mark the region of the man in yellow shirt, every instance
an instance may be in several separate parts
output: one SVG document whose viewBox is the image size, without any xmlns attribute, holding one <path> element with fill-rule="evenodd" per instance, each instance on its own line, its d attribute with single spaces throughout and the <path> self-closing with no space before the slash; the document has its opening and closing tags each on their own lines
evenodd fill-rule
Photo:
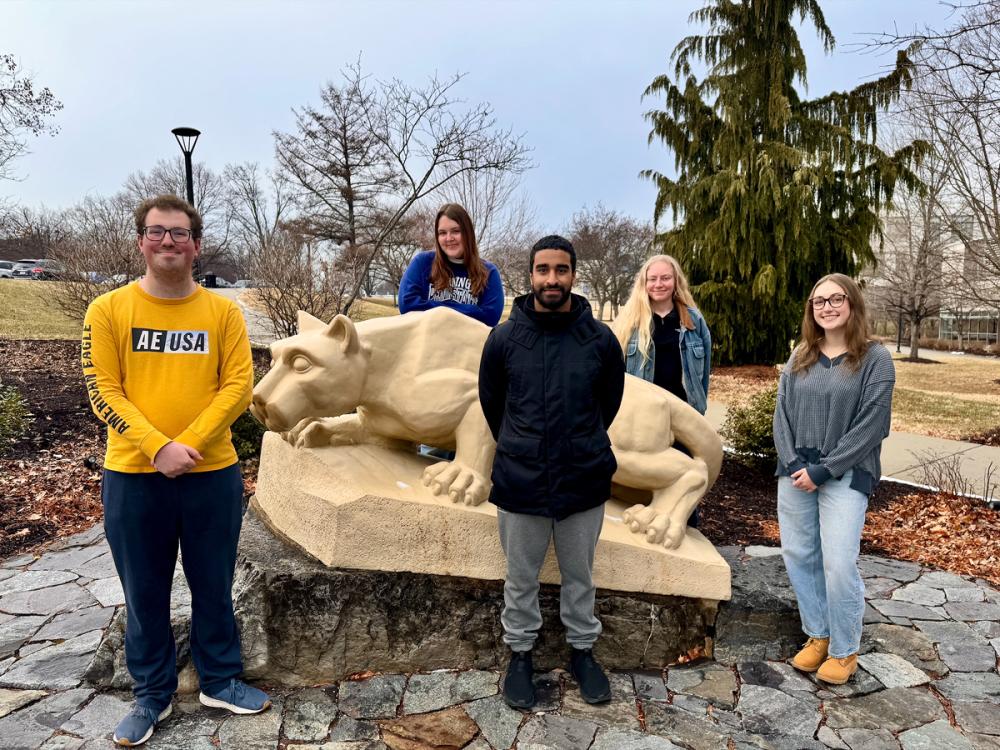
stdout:
<svg viewBox="0 0 1000 750">
<path fill-rule="evenodd" d="M 142 745 L 171 711 L 171 698 L 177 686 L 175 645 L 170 624 L 169 595 L 179 547 L 192 598 L 191 650 L 201 683 L 201 703 L 242 714 L 257 713 L 271 706 L 267 695 L 237 679 L 242 670 L 239 636 L 233 612 L 231 593 L 242 514 L 243 483 L 229 428 L 250 402 L 253 380 L 251 353 L 242 314 L 234 302 L 200 288 L 192 279 L 192 265 L 200 250 L 202 218 L 190 204 L 170 194 L 144 201 L 135 212 L 138 246 L 147 264 L 144 278 L 95 299 L 87 311 L 83 333 L 81 362 L 91 410 L 109 426 L 102 489 L 106 535 L 125 594 L 128 615 L 125 641 L 126 663 L 134 681 L 135 706 L 116 728 L 113 741 L 122 746 Z"/>
</svg>

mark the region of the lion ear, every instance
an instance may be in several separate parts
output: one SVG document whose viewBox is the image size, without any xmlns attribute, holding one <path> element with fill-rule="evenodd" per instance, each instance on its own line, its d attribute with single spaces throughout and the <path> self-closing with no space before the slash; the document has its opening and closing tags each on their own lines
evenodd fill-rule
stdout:
<svg viewBox="0 0 1000 750">
<path fill-rule="evenodd" d="M 323 321 L 300 309 L 297 314 L 297 323 L 299 334 L 325 329 L 326 325 Z"/>
<path fill-rule="evenodd" d="M 359 350 L 360 346 L 357 331 L 354 323 L 346 315 L 338 314 L 330 323 L 326 328 L 325 334 L 340 342 L 342 350 L 345 354 L 354 354 Z"/>
</svg>

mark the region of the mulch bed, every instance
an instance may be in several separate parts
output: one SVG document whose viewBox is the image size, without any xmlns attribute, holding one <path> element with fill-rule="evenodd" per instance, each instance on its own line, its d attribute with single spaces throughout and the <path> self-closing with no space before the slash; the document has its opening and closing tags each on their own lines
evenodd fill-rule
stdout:
<svg viewBox="0 0 1000 750">
<path fill-rule="evenodd" d="M 0 458 L 0 559 L 38 549 L 55 539 L 84 530 L 103 518 L 100 497 L 100 466 L 104 450 L 104 428 L 90 412 L 81 381 L 76 341 L 29 341 L 0 339 L 0 383 L 17 387 L 35 416 L 30 432 L 8 456 Z M 892 482 L 882 482 L 871 500 L 861 550 L 983 578 L 1000 587 L 1000 513 L 988 509 L 983 502 L 931 492 Z M 701 505 L 701 530 L 715 545 L 779 544 L 776 510 L 776 479 L 767 472 L 748 468 L 727 456 L 720 477 Z M 773 367 L 718 368 L 715 374 L 738 370 L 740 377 L 770 381 L 776 376 Z M 246 493 L 253 493 L 256 482 L 257 462 L 249 461 L 243 463 Z"/>
</svg>

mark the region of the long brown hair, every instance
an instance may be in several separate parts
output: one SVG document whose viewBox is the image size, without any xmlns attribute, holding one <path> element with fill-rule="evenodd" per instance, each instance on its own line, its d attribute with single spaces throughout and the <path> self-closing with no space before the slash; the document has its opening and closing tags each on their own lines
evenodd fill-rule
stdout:
<svg viewBox="0 0 1000 750">
<path fill-rule="evenodd" d="M 863 296 L 859 286 L 852 278 L 840 273 L 833 273 L 822 277 L 814 286 L 805 305 L 801 330 L 801 339 L 794 352 L 795 356 L 792 371 L 794 375 L 806 370 L 818 361 L 820 350 L 820 343 L 824 337 L 824 331 L 815 321 L 811 300 L 819 286 L 828 281 L 840 287 L 846 295 L 850 308 L 850 316 L 846 325 L 847 356 L 846 361 L 852 370 L 857 370 L 873 338 Z"/>
<path fill-rule="evenodd" d="M 652 311 L 646 287 L 648 271 L 653 264 L 660 262 L 666 263 L 671 267 L 674 277 L 673 303 L 678 312 L 681 325 L 686 329 L 693 330 L 695 326 L 687 308 L 696 307 L 685 276 L 676 259 L 668 255 L 654 255 L 645 262 L 635 276 L 631 294 L 612 325 L 612 329 L 625 351 L 633 332 L 639 330 L 638 347 L 645 361 L 649 361 L 653 328 Z"/>
<path fill-rule="evenodd" d="M 433 288 L 437 291 L 443 291 L 451 286 L 453 274 L 446 255 L 440 245 L 437 235 L 440 219 L 444 216 L 458 223 L 461 229 L 464 248 L 463 261 L 468 273 L 472 293 L 478 297 L 485 289 L 488 279 L 488 271 L 479 256 L 474 226 L 468 213 L 461 205 L 454 203 L 447 203 L 438 210 L 434 223 L 434 231 L 436 252 L 430 278 Z"/>
</svg>

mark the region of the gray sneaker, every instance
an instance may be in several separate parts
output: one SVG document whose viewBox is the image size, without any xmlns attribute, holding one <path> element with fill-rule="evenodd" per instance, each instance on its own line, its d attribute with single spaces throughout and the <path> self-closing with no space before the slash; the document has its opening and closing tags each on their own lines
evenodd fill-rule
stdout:
<svg viewBox="0 0 1000 750">
<path fill-rule="evenodd" d="M 225 688 L 213 694 L 208 694 L 202 691 L 199 697 L 200 702 L 206 706 L 225 709 L 235 714 L 255 714 L 263 711 L 270 707 L 271 701 L 266 693 L 237 679 L 233 678 Z"/>
</svg>

